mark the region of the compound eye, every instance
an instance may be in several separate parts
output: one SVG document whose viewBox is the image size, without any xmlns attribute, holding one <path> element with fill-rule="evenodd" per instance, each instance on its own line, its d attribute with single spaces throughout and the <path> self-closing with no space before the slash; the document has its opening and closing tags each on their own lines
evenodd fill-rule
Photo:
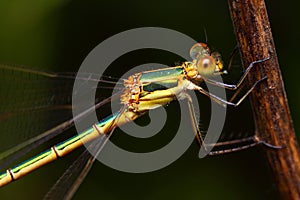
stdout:
<svg viewBox="0 0 300 200">
<path fill-rule="evenodd" d="M 210 53 L 210 51 L 208 47 L 205 43 L 196 43 L 195 46 L 194 44 L 190 50 L 190 56 L 193 60 L 197 60 L 198 59 L 204 55 L 209 55 Z"/>
<path fill-rule="evenodd" d="M 196 64 L 197 68 L 199 74 L 203 76 L 209 76 L 214 74 L 216 67 L 216 65 L 212 57 L 208 56 L 204 56 L 202 57 L 198 60 Z"/>
</svg>

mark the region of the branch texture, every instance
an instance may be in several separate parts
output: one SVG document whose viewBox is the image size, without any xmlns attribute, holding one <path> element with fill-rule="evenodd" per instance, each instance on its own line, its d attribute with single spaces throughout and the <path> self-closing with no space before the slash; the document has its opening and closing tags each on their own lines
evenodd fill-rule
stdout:
<svg viewBox="0 0 300 200">
<path fill-rule="evenodd" d="M 262 82 L 251 95 L 251 102 L 253 110 L 257 138 L 265 141 L 270 144 L 278 146 L 283 146 L 284 148 L 277 150 L 269 148 L 265 148 L 266 157 L 273 172 L 277 187 L 281 197 L 285 199 L 300 199 L 300 167 L 299 150 L 295 135 L 288 105 L 286 95 L 273 40 L 264 0 L 228 0 L 229 5 L 235 31 L 240 50 L 243 65 L 247 67 L 251 62 L 270 57 L 270 59 L 256 65 L 249 74 L 248 81 L 250 85 L 254 83 L 258 80 L 266 76 L 267 80 Z"/>
</svg>

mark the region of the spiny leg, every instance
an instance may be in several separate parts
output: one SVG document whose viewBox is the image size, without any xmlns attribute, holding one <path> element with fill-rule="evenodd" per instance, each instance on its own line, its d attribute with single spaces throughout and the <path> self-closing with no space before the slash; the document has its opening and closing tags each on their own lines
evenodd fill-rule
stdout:
<svg viewBox="0 0 300 200">
<path fill-rule="evenodd" d="M 232 90 L 236 90 L 242 83 L 246 77 L 247 75 L 253 67 L 255 64 L 260 63 L 266 61 L 270 59 L 270 57 L 260 60 L 255 61 L 249 64 L 249 65 L 246 70 L 245 70 L 243 75 L 241 77 L 237 84 L 227 84 L 210 79 L 209 79 L 204 80 L 208 83 L 221 87 Z"/>
<path fill-rule="evenodd" d="M 262 140 L 261 140 L 256 136 L 252 136 L 245 138 L 237 139 L 229 141 L 219 142 L 218 142 L 214 144 L 209 144 L 205 143 L 200 130 L 198 126 L 197 127 L 197 122 L 195 114 L 194 109 L 190 96 L 186 94 L 188 101 L 187 100 L 189 110 L 189 114 L 190 114 L 193 131 L 197 141 L 199 145 L 203 145 L 204 149 L 207 150 L 206 147 L 211 146 L 216 147 L 232 145 L 242 144 L 246 142 L 253 142 L 249 144 L 245 144 L 241 146 L 233 148 L 220 150 L 210 152 L 209 155 L 217 155 L 234 152 L 244 150 L 255 146 L 261 144 L 269 148 L 276 149 L 280 149 L 283 147 L 281 146 L 275 146 L 268 143 Z"/>
<path fill-rule="evenodd" d="M 238 89 L 238 91 L 237 89 L 231 98 L 230 98 L 229 102 L 233 102 L 240 93 L 244 87 L 245 83 L 246 82 L 243 82 Z"/>
<path fill-rule="evenodd" d="M 219 155 L 229 153 L 235 152 L 247 149 L 255 146 L 261 143 L 251 143 L 246 145 L 245 145 L 229 149 L 226 149 L 214 151 L 209 152 L 209 155 Z"/>
<path fill-rule="evenodd" d="M 242 144 L 246 142 L 253 142 L 249 144 L 245 144 L 241 146 L 233 148 L 214 151 L 210 151 L 209 155 L 217 155 L 234 152 L 244 150 L 255 146 L 261 144 L 269 148 L 276 149 L 280 149 L 284 147 L 280 146 L 276 146 L 259 139 L 256 135 L 244 138 L 232 140 L 230 141 L 219 142 L 215 144 L 207 144 L 205 143 L 200 130 L 197 124 L 197 121 L 194 108 L 191 97 L 187 94 L 185 92 L 185 98 L 186 96 L 190 117 L 191 117 L 191 121 L 194 134 L 199 145 L 203 145 L 204 149 L 207 150 L 206 147 L 208 146 L 212 146 L 216 147 L 232 145 Z"/>
<path fill-rule="evenodd" d="M 195 113 L 195 111 L 192 101 L 192 99 L 189 94 L 185 93 L 185 97 L 187 100 L 188 107 L 189 113 L 191 120 L 193 130 L 195 137 L 197 141 L 200 146 L 204 144 L 204 140 L 202 136 L 201 132 L 198 125 Z M 204 146 L 204 147 L 206 151 L 205 144 Z"/>
<path fill-rule="evenodd" d="M 207 150 L 206 147 L 209 146 L 224 146 L 228 145 L 241 143 L 249 141 L 253 141 L 253 137 L 246 138 L 229 141 L 223 142 L 219 142 L 215 144 L 205 144 L 200 130 L 198 124 L 197 126 L 197 121 L 195 113 L 195 110 L 190 95 L 189 95 L 185 93 L 185 97 L 187 100 L 188 107 L 191 120 L 193 131 L 197 141 L 200 146 L 203 145 L 204 149 Z"/>
<path fill-rule="evenodd" d="M 215 144 L 205 144 L 208 146 L 215 146 L 213 147 L 221 146 L 234 145 L 243 143 L 248 142 L 254 141 L 254 137 L 252 136 L 249 137 L 238 139 L 226 141 L 218 142 Z"/>
<path fill-rule="evenodd" d="M 263 78 L 255 82 L 253 86 L 248 90 L 246 94 L 239 99 L 236 103 L 231 102 L 221 98 L 213 94 L 212 94 L 205 90 L 201 87 L 195 85 L 194 88 L 203 94 L 207 96 L 212 100 L 221 105 L 225 107 L 225 105 L 229 105 L 235 107 L 236 107 L 242 103 L 245 98 L 249 95 L 256 86 L 257 84 L 266 79 L 266 77 Z M 238 90 L 237 92 L 239 92 Z"/>
<path fill-rule="evenodd" d="M 222 146 L 239 144 L 253 141 L 252 143 L 229 149 L 227 149 L 215 151 L 210 152 L 209 155 L 217 155 L 234 152 L 250 148 L 260 144 L 264 145 L 266 147 L 274 149 L 279 149 L 283 148 L 282 146 L 278 146 L 270 144 L 264 141 L 259 139 L 258 137 L 254 135 L 254 136 L 246 138 L 238 139 L 230 141 L 220 142 L 216 143 L 215 145 L 211 144 L 205 144 L 205 146 Z M 256 86 L 259 82 L 267 78 L 265 76 L 264 78 L 256 82 L 240 100 L 236 103 L 229 102 L 223 99 L 222 99 L 215 95 L 211 94 L 202 88 L 201 87 L 199 91 L 209 97 L 216 102 L 224 106 L 224 104 L 230 105 L 235 107 L 239 105 L 250 93 Z M 231 100 L 235 99 L 235 94 L 232 99 Z M 236 93 L 240 92 L 238 90 Z"/>
<path fill-rule="evenodd" d="M 264 141 L 259 139 L 256 135 L 249 137 L 235 140 L 222 142 L 217 143 L 213 146 L 223 146 L 235 144 L 247 142 L 252 142 L 253 143 L 247 144 L 233 148 L 220 150 L 210 152 L 209 155 L 220 155 L 222 154 L 235 152 L 243 150 L 259 145 L 263 145 L 268 148 L 275 149 L 281 149 L 284 147 L 282 146 L 276 146 L 268 143 Z"/>
</svg>

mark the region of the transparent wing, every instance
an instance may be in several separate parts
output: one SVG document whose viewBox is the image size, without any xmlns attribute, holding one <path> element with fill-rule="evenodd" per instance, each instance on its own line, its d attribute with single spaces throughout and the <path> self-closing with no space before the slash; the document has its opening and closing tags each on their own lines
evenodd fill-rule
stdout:
<svg viewBox="0 0 300 200">
<path fill-rule="evenodd" d="M 107 135 L 102 135 L 90 143 L 88 150 L 85 150 L 64 173 L 53 186 L 46 195 L 44 199 L 55 199 L 59 198 L 66 199 L 71 199 L 86 176 L 90 170 L 96 158 L 100 154 L 106 143 L 109 139 L 115 130 L 116 126 L 111 128 L 111 132 Z M 117 117 L 114 124 L 118 124 L 119 117 Z M 120 113 L 124 112 L 125 108 L 124 106 L 120 111 Z"/>
<path fill-rule="evenodd" d="M 91 168 L 96 158 L 92 155 L 98 155 L 101 151 L 112 133 L 109 136 L 103 135 L 91 142 L 89 149 L 90 151 L 86 150 L 82 153 L 64 173 L 57 181 L 48 192 L 43 199 L 71 199 L 84 179 L 87 175 Z"/>
<path fill-rule="evenodd" d="M 4 169 L 12 162 L 33 149 L 73 126 L 72 109 L 71 104 L 73 84 L 76 74 L 74 73 L 51 73 L 20 67 L 0 65 L 0 72 L 1 76 L 0 83 L 0 139 L 1 143 L 0 148 L 0 168 Z M 76 76 L 85 81 L 95 81 L 99 82 L 98 87 L 111 89 L 115 86 L 121 88 L 115 80 L 111 77 L 105 77 L 99 81 L 90 74 L 87 73 Z M 95 100 L 98 108 L 112 100 L 111 98 L 105 99 L 105 96 L 109 96 L 111 92 Z M 88 112 L 76 117 L 84 117 Z M 15 154 L 12 158 L 9 156 Z"/>
</svg>

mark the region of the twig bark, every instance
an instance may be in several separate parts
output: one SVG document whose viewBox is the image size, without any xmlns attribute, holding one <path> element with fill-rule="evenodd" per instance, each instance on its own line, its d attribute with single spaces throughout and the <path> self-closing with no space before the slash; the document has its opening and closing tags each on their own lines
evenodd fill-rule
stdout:
<svg viewBox="0 0 300 200">
<path fill-rule="evenodd" d="M 251 62 L 270 57 L 267 61 L 257 64 L 248 76 L 248 82 L 251 84 L 267 75 L 267 80 L 262 82 L 251 95 L 251 102 L 253 109 L 254 118 L 255 122 L 256 134 L 258 138 L 265 141 L 270 144 L 285 147 L 278 150 L 273 150 L 269 148 L 265 148 L 266 156 L 273 172 L 275 181 L 281 198 L 288 199 L 300 199 L 300 161 L 299 150 L 294 131 L 282 78 L 278 62 L 264 0 L 228 0 L 229 6 L 244 67 L 248 66 Z"/>
</svg>

